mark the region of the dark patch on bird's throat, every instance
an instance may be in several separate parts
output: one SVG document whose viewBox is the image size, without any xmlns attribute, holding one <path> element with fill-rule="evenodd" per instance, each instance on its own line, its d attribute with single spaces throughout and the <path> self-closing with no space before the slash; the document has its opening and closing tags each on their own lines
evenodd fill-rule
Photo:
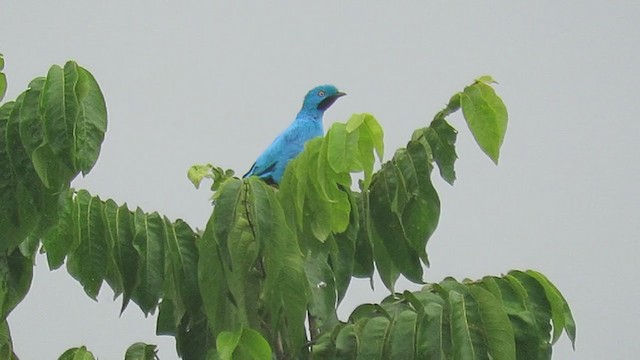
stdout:
<svg viewBox="0 0 640 360">
<path fill-rule="evenodd" d="M 339 93 L 329 96 L 320 102 L 317 107 L 318 110 L 324 111 L 330 107 L 339 97 L 346 95 L 345 93 Z"/>
</svg>

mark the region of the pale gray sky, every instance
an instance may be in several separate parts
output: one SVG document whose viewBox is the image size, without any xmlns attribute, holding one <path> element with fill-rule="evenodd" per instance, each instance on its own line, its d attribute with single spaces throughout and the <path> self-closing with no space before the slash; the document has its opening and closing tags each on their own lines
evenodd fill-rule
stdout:
<svg viewBox="0 0 640 360">
<path fill-rule="evenodd" d="M 433 266 L 426 272 L 427 281 L 439 281 L 445 276 L 476 278 L 515 269 L 538 269 L 556 283 L 570 303 L 579 329 L 575 354 L 565 336 L 555 348 L 555 359 L 632 359 L 639 353 L 637 300 L 640 296 L 638 283 L 640 184 L 638 83 L 640 1 L 584 1 L 474 2 L 415 1 L 393 6 L 373 1 L 269 2 L 158 1 L 0 0 L 0 51 L 5 55 L 9 86 L 7 101 L 23 90 L 32 78 L 45 74 L 50 65 L 74 59 L 94 73 L 105 95 L 109 113 L 109 128 L 99 161 L 90 175 L 73 183 L 99 196 L 185 220 L 195 227 L 203 227 L 211 211 L 207 190 L 195 191 L 184 175 L 191 164 L 209 162 L 244 173 L 267 144 L 294 118 L 306 90 L 320 83 L 333 83 L 350 95 L 337 102 L 325 115 L 325 124 L 345 120 L 354 112 L 372 112 L 386 130 L 387 159 L 408 140 L 414 128 L 425 126 L 451 95 L 482 74 L 491 74 L 501 82 L 497 88 L 511 115 L 499 167 L 495 167 L 477 148 L 459 115 L 450 120 L 460 131 L 458 146 L 458 180 L 454 187 L 437 181 L 443 206 L 440 226 L 427 247 Z M 120 302 L 111 302 L 112 292 L 105 286 L 96 304 L 63 269 L 50 274 L 44 258 L 39 257 L 32 291 L 9 318 L 16 350 L 21 359 L 55 359 L 67 348 L 84 344 L 101 359 L 122 359 L 127 346 L 140 340 L 160 345 L 161 360 L 175 359 L 172 337 L 155 337 L 155 318 L 145 319 L 133 304 L 118 318 Z M 343 319 L 358 303 L 378 301 L 387 294 L 382 285 L 370 293 L 366 280 L 355 282 L 341 308 Z M 418 288 L 401 282 L 398 288 Z"/>
</svg>

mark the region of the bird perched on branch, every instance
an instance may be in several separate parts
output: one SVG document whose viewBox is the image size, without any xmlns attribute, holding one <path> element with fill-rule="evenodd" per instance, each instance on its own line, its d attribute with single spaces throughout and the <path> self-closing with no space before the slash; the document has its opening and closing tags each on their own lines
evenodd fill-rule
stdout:
<svg viewBox="0 0 640 360">
<path fill-rule="evenodd" d="M 243 177 L 255 175 L 272 184 L 279 184 L 288 163 L 302 151 L 306 142 L 316 137 L 323 136 L 323 114 L 338 98 L 347 94 L 339 91 L 334 85 L 322 85 L 314 88 L 308 92 L 304 99 L 302 107 L 295 119 L 281 134 L 277 136 L 271 144 L 258 158 L 251 168 Z"/>
</svg>

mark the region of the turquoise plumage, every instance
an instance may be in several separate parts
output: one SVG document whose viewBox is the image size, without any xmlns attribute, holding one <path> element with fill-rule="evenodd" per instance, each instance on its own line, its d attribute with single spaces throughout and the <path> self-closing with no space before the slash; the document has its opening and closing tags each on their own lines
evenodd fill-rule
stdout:
<svg viewBox="0 0 640 360">
<path fill-rule="evenodd" d="M 251 168 L 243 177 L 257 176 L 269 183 L 279 184 L 288 163 L 302 151 L 306 142 L 316 137 L 323 136 L 323 114 L 337 99 L 345 94 L 332 85 L 321 85 L 310 90 L 305 97 L 301 109 L 292 123 L 281 134 L 277 136 L 267 149 L 261 154 Z"/>
</svg>

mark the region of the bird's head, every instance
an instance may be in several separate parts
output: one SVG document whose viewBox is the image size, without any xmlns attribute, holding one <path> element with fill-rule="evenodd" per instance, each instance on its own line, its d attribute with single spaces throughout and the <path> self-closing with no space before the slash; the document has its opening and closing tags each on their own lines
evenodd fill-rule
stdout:
<svg viewBox="0 0 640 360">
<path fill-rule="evenodd" d="M 333 85 L 322 85 L 314 88 L 308 92 L 304 99 L 303 106 L 303 110 L 324 112 L 326 110 L 340 97 L 346 95 L 345 93 L 341 92 Z"/>
</svg>

